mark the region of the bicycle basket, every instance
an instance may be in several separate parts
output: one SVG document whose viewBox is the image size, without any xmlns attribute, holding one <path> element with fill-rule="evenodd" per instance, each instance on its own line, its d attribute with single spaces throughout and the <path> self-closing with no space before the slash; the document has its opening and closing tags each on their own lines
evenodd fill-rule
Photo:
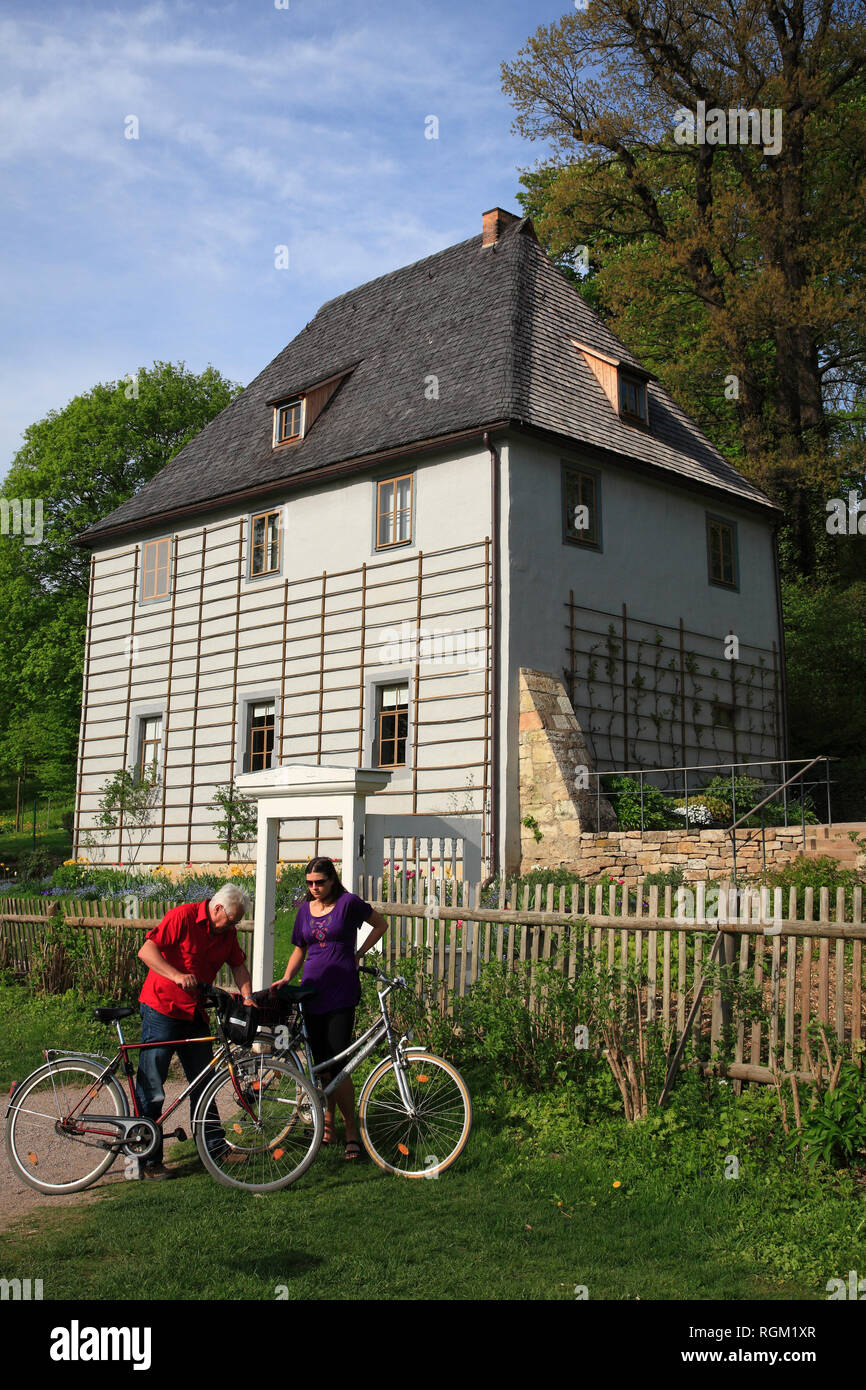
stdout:
<svg viewBox="0 0 866 1390">
<path fill-rule="evenodd" d="M 230 997 L 220 1010 L 222 1025 L 228 1039 L 232 1042 L 244 1045 L 249 1044 L 253 1039 L 261 1020 L 257 1017 L 258 1011 L 251 1006 L 243 1004 L 237 999 Z"/>
<path fill-rule="evenodd" d="M 230 995 L 221 1005 L 221 1016 L 224 1030 L 230 1041 L 243 1045 L 250 1045 L 259 1029 L 270 1030 L 287 1021 L 291 1016 L 296 1006 L 295 1002 L 281 999 L 275 990 L 265 989 L 252 993 L 253 1005 L 246 1005 Z"/>
</svg>

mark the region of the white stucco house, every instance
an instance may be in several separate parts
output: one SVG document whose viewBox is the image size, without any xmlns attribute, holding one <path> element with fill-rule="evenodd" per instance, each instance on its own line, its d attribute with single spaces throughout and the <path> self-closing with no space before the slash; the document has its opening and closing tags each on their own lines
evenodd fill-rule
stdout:
<svg viewBox="0 0 866 1390">
<path fill-rule="evenodd" d="M 478 839 L 485 868 L 516 868 L 521 853 L 520 670 L 541 672 L 562 683 L 559 710 L 573 706 L 592 764 L 603 769 L 778 757 L 784 754 L 784 665 L 775 536 L 780 513 L 759 490 L 735 471 L 592 311 L 540 248 L 530 222 L 497 208 L 483 214 L 481 234 L 330 300 L 260 375 L 144 488 L 78 538 L 93 554 L 77 789 L 77 835 L 91 824 L 103 781 L 121 766 L 157 765 L 161 779 L 159 806 L 139 863 L 219 862 L 209 806 L 215 788 L 262 769 L 290 764 L 390 770 L 390 778 L 367 806 L 403 831 L 421 816 L 463 817 Z M 325 815 L 283 824 L 279 849 L 284 860 L 339 851 L 338 825 Z M 122 833 L 108 857 L 126 857 Z"/>
</svg>

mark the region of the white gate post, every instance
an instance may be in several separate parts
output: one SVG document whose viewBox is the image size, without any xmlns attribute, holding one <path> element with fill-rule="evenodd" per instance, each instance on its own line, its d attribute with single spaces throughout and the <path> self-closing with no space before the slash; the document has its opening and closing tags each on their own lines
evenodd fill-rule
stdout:
<svg viewBox="0 0 866 1390">
<path fill-rule="evenodd" d="M 267 801 L 263 799 L 258 802 L 257 858 L 256 865 L 256 890 L 251 974 L 253 990 L 258 990 L 269 986 L 273 980 L 276 872 L 279 820 L 268 813 L 270 808 Z"/>
<path fill-rule="evenodd" d="M 236 777 L 237 789 L 257 800 L 257 828 L 256 895 L 251 972 L 254 989 L 264 988 L 273 981 L 276 871 L 280 821 L 286 819 L 338 818 L 342 820 L 342 882 L 354 893 L 360 864 L 359 841 L 364 830 L 366 797 L 384 789 L 390 781 L 391 773 L 386 769 L 290 764 Z"/>
</svg>

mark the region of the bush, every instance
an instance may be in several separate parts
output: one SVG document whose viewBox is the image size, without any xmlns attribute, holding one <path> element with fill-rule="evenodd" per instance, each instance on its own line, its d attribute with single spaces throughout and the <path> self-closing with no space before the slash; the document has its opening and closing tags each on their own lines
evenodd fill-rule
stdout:
<svg viewBox="0 0 866 1390">
<path fill-rule="evenodd" d="M 831 893 L 831 907 L 835 906 L 834 901 L 835 890 L 842 887 L 845 891 L 846 906 L 850 911 L 853 901 L 853 889 L 863 881 L 855 870 L 841 867 L 838 860 L 830 856 L 807 857 L 801 854 L 793 861 L 770 870 L 754 879 L 756 883 L 772 888 L 779 887 L 783 889 L 796 888 L 798 897 L 798 910 L 802 913 L 804 904 L 804 890 L 808 887 L 813 889 L 816 910 L 819 902 L 820 889 L 826 887 Z M 783 892 L 783 902 L 787 913 L 787 900 Z"/>
<path fill-rule="evenodd" d="M 38 848 L 23 853 L 19 856 L 18 865 L 18 873 L 21 881 L 33 882 L 40 881 L 53 872 L 57 858 L 44 848 Z"/>
<path fill-rule="evenodd" d="M 620 830 L 644 830 L 679 828 L 683 822 L 672 813 L 669 798 L 661 790 L 647 782 L 643 782 L 643 807 L 641 807 L 641 785 L 638 780 L 624 776 L 609 776 L 602 779 L 603 789 L 614 807 Z"/>
<path fill-rule="evenodd" d="M 688 798 L 689 824 L 699 826 L 728 826 L 732 822 L 730 797 L 726 800 L 722 797 L 709 795 L 704 791 Z M 686 801 L 683 797 L 677 799 L 674 804 L 678 812 L 685 813 Z M 697 815 L 701 811 L 704 815 Z"/>
<path fill-rule="evenodd" d="M 802 1131 L 792 1133 L 788 1146 L 793 1149 L 800 1149 L 806 1162 L 812 1164 L 823 1162 L 827 1167 L 840 1168 L 866 1156 L 866 1085 L 861 1070 L 854 1062 L 845 1061 L 841 1065 L 836 1087 L 823 1093 L 814 1105 L 807 1110 L 804 1103 Z"/>
<path fill-rule="evenodd" d="M 742 824 L 752 827 L 761 825 L 762 821 L 767 826 L 800 823 L 802 819 L 811 825 L 819 822 L 811 796 L 807 795 L 802 801 L 788 797 L 786 809 L 781 800 L 769 802 L 753 817 L 747 814 L 773 790 L 773 786 L 757 778 L 737 777 L 733 783 L 733 795 L 731 778 L 717 775 L 694 798 L 710 806 L 717 824 L 728 827 L 734 822 L 734 799 L 736 804 L 736 819 L 747 817 Z"/>
</svg>

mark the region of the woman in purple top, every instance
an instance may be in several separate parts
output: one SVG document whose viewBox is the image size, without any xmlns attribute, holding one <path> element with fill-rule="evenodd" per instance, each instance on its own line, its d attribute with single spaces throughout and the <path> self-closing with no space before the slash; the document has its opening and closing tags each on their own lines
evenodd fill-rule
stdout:
<svg viewBox="0 0 866 1390">
<path fill-rule="evenodd" d="M 318 856 L 306 868 L 307 897 L 298 909 L 292 936 L 293 949 L 280 984 L 291 981 L 303 965 L 303 984 L 314 985 L 319 993 L 304 1004 L 311 1051 L 317 1065 L 346 1049 L 352 1039 L 355 1011 L 361 992 L 358 965 L 361 958 L 387 931 L 387 921 L 366 902 L 343 888 L 332 860 Z M 346 1134 L 345 1156 L 348 1161 L 362 1157 L 355 1117 L 353 1082 L 349 1076 L 327 1100 L 323 1144 L 334 1143 L 334 1106 L 336 1102 L 344 1118 Z M 361 950 L 357 950 L 357 930 L 368 921 L 374 928 Z"/>
</svg>

